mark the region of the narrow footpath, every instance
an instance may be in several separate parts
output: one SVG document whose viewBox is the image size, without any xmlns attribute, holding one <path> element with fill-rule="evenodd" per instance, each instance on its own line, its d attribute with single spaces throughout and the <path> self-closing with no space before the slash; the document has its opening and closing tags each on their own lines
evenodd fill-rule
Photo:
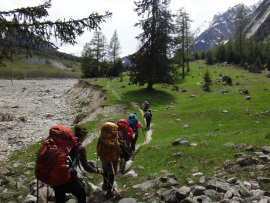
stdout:
<svg viewBox="0 0 270 203">
<path fill-rule="evenodd" d="M 118 195 L 123 189 L 119 187 L 118 188 L 117 181 L 121 178 L 119 177 L 123 176 L 122 174 L 118 173 L 119 174 L 115 175 L 115 181 L 113 185 L 114 189 L 114 197 L 110 199 L 106 199 L 106 192 L 101 189 L 103 182 L 99 183 L 98 186 L 96 186 L 92 185 L 93 188 L 97 187 L 103 192 L 98 192 L 93 194 L 92 199 L 91 197 L 90 202 L 95 203 L 101 203 L 99 202 L 108 203 L 113 203 L 115 199 Z M 150 128 L 150 130 L 142 132 L 140 132 L 139 136 L 144 136 L 143 133 L 145 133 L 145 138 L 144 142 L 135 146 L 135 154 L 131 156 L 130 160 L 127 162 L 126 167 L 126 172 L 130 168 L 134 161 L 134 156 L 136 156 L 136 153 L 141 146 L 147 144 L 151 141 L 152 137 L 152 132 L 153 132 Z M 134 106 L 139 109 L 143 116 L 143 112 L 137 104 L 133 103 L 133 107 Z M 144 129 L 146 125 L 146 123 L 145 122 L 144 125 Z M 146 121 L 142 118 L 144 121 L 144 122 Z M 151 125 L 152 126 L 153 126 L 152 122 Z M 141 120 L 140 118 L 139 120 Z M 119 164 L 118 165 L 119 167 Z"/>
</svg>

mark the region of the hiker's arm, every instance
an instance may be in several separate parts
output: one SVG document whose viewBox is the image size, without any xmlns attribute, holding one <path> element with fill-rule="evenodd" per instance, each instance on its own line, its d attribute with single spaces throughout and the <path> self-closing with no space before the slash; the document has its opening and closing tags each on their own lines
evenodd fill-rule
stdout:
<svg viewBox="0 0 270 203">
<path fill-rule="evenodd" d="M 94 173 L 98 173 L 99 171 L 99 170 L 93 167 L 89 164 L 86 156 L 86 152 L 84 147 L 82 148 L 81 148 L 79 152 L 81 157 L 80 160 L 81 163 L 83 167 L 87 172 Z"/>
</svg>

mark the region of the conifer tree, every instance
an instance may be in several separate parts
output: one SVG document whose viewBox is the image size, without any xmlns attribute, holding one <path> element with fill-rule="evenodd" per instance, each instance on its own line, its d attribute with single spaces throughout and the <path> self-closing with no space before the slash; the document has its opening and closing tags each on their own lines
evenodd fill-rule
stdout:
<svg viewBox="0 0 270 203">
<path fill-rule="evenodd" d="M 237 11 L 237 13 L 234 20 L 234 25 L 236 26 L 235 43 L 235 54 L 240 57 L 239 58 L 237 62 L 237 59 L 235 59 L 235 62 L 242 63 L 244 62 L 245 56 L 245 46 L 246 38 L 245 29 L 247 25 L 248 21 L 247 12 L 244 5 L 242 4 Z"/>
<path fill-rule="evenodd" d="M 182 69 L 182 79 L 186 78 L 185 77 L 185 61 L 187 64 L 187 73 L 189 70 L 189 66 L 188 55 L 189 49 L 191 45 L 192 41 L 192 37 L 190 31 L 190 23 L 191 21 L 189 15 L 185 10 L 186 9 L 183 8 L 179 9 L 176 20 L 176 32 L 177 34 L 176 43 L 178 47 L 177 50 L 181 53 L 182 59 L 182 65 L 181 63 Z"/>
<path fill-rule="evenodd" d="M 90 78 L 95 76 L 95 62 L 90 45 L 89 43 L 86 43 L 82 52 L 82 55 L 80 63 L 81 70 L 83 75 L 81 76 L 84 78 Z"/>
<path fill-rule="evenodd" d="M 96 61 L 96 64 L 94 76 L 99 76 L 100 74 L 99 69 L 101 60 L 101 58 L 102 60 L 105 53 L 104 51 L 105 49 L 106 44 L 105 46 L 106 39 L 102 32 L 100 31 L 95 31 L 92 40 L 90 41 L 91 47 L 91 49 L 94 57 Z"/>
<path fill-rule="evenodd" d="M 85 18 L 77 20 L 71 19 L 67 21 L 63 20 L 51 21 L 46 19 L 48 16 L 48 10 L 51 6 L 51 0 L 45 0 L 44 4 L 34 7 L 20 8 L 9 11 L 0 11 L 0 66 L 6 66 L 3 62 L 4 59 L 13 60 L 13 55 L 19 53 L 21 48 L 25 48 L 27 51 L 27 56 L 31 56 L 30 50 L 41 47 L 47 47 L 53 49 L 57 47 L 50 41 L 51 37 L 55 37 L 63 43 L 76 44 L 76 37 L 82 35 L 87 27 L 88 30 L 98 29 L 100 23 L 105 22 L 105 19 L 111 17 L 112 13 L 108 12 L 104 15 L 101 15 L 97 13 L 93 13 Z"/>
<path fill-rule="evenodd" d="M 117 31 L 115 30 L 110 42 L 109 49 L 109 55 L 110 61 L 114 64 L 116 63 L 116 59 L 120 56 L 121 50 L 120 42 L 118 36 Z"/>
<path fill-rule="evenodd" d="M 170 58 L 169 60 L 170 44 L 173 41 L 170 35 L 173 28 L 172 17 L 171 13 L 167 9 L 170 2 L 169 0 L 144 0 L 135 2 L 136 7 L 135 10 L 140 18 L 141 17 L 143 19 L 134 25 L 141 27 L 144 31 L 136 38 L 140 40 L 141 46 L 138 51 L 129 57 L 133 65 L 133 74 L 131 77 L 131 83 L 136 84 L 142 85 L 147 84 L 147 89 L 151 91 L 155 83 L 168 83 L 172 82 L 172 78 L 171 74 L 172 66 Z"/>
</svg>

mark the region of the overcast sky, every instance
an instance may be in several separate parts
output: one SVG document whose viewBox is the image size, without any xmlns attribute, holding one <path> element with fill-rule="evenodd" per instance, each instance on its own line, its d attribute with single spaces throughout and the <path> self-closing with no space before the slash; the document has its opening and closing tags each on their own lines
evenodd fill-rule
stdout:
<svg viewBox="0 0 270 203">
<path fill-rule="evenodd" d="M 62 19 L 78 19 L 88 17 L 90 13 L 97 12 L 104 15 L 107 10 L 113 13 L 113 16 L 104 23 L 100 24 L 101 30 L 106 37 L 108 43 L 109 43 L 115 30 L 117 31 L 121 47 L 121 55 L 122 57 L 135 52 L 138 46 L 138 42 L 135 38 L 142 30 L 134 25 L 139 19 L 137 15 L 134 11 L 135 6 L 133 2 L 135 0 L 52 0 L 52 6 L 49 10 L 49 18 L 53 20 Z M 170 8 L 174 13 L 183 6 L 189 14 L 193 22 L 191 25 L 191 30 L 193 31 L 205 21 L 210 21 L 216 13 L 225 11 L 230 7 L 232 7 L 240 3 L 243 3 L 248 6 L 252 5 L 258 2 L 260 0 L 184 0 L 171 0 Z M 30 6 L 36 6 L 44 3 L 44 0 L 1 0 L 0 5 L 1 11 L 6 11 L 18 8 Z M 60 51 L 73 54 L 80 56 L 83 46 L 90 41 L 93 36 L 93 32 L 86 31 L 82 37 L 77 38 L 78 44 L 74 46 L 66 45 L 60 47 Z M 60 46 L 60 43 L 56 43 L 57 46 Z"/>
</svg>

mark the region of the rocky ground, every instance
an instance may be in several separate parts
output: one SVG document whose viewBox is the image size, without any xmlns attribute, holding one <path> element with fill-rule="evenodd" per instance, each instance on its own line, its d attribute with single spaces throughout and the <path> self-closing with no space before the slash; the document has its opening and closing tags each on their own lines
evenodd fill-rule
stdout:
<svg viewBox="0 0 270 203">
<path fill-rule="evenodd" d="M 76 84 L 79 80 L 71 79 L 52 79 L 50 80 L 0 80 L 0 137 L 1 135 L 0 144 L 0 162 L 4 161 L 10 153 L 21 148 L 23 146 L 27 146 L 36 142 L 39 140 L 47 137 L 50 127 L 57 124 L 61 124 L 70 126 L 74 120 L 74 116 L 72 115 L 73 107 L 66 101 L 65 93 Z"/>
</svg>

